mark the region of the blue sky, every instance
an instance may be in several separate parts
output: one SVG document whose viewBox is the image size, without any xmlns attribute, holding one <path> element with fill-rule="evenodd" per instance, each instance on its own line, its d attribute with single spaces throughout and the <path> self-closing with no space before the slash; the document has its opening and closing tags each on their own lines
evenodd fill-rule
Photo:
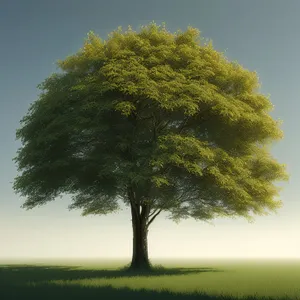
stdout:
<svg viewBox="0 0 300 300">
<path fill-rule="evenodd" d="M 1 0 L 0 19 L 0 135 L 1 139 L 0 152 L 0 237 L 1 241 L 0 258 L 11 257 L 77 257 L 130 258 L 132 249 L 131 217 L 127 209 L 112 215 L 80 217 L 80 211 L 69 212 L 70 197 L 66 196 L 42 207 L 27 212 L 19 207 L 25 201 L 12 191 L 12 182 L 17 173 L 16 167 L 12 161 L 21 142 L 15 140 L 15 133 L 20 120 L 27 111 L 31 102 L 36 101 L 39 91 L 36 86 L 53 72 L 58 72 L 54 62 L 80 50 L 88 32 L 92 30 L 103 39 L 107 39 L 107 34 L 121 25 L 125 30 L 129 24 L 135 29 L 152 21 L 158 24 L 165 22 L 169 31 L 185 30 L 189 25 L 198 28 L 204 38 L 212 39 L 214 47 L 218 50 L 224 52 L 229 59 L 236 60 L 246 68 L 257 72 L 262 85 L 261 92 L 271 95 L 271 100 L 275 107 L 272 116 L 283 120 L 284 139 L 273 147 L 272 153 L 282 163 L 286 163 L 291 181 L 280 185 L 284 187 L 281 195 L 284 205 L 277 213 L 266 217 L 257 217 L 255 223 L 249 224 L 245 219 L 215 219 L 214 226 L 192 220 L 183 221 L 178 225 L 160 215 L 150 228 L 149 239 L 149 257 L 179 257 L 186 258 L 219 257 L 262 257 L 300 258 L 300 202 L 297 195 L 300 169 L 298 150 L 300 145 L 298 131 L 300 127 L 299 115 L 300 43 L 299 37 L 300 23 L 300 1 L 260 0 L 243 1 L 231 0 L 150 0 L 112 0 L 108 1 L 94 0 Z"/>
</svg>

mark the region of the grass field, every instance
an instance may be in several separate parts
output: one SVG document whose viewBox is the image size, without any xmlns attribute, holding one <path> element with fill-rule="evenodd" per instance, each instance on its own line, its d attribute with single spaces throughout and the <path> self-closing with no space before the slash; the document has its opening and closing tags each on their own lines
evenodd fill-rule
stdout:
<svg viewBox="0 0 300 300">
<path fill-rule="evenodd" d="M 165 268 L 157 268 L 154 273 L 142 274 L 127 273 L 120 268 L 129 261 L 78 260 L 8 261 L 0 261 L 0 299 L 6 300 L 13 299 L 52 299 L 56 300 L 61 299 L 154 299 L 158 300 L 179 299 L 207 299 L 211 300 L 260 299 L 281 299 L 300 300 L 300 260 L 274 260 L 220 260 L 153 260 L 153 265 L 163 265 Z"/>
</svg>

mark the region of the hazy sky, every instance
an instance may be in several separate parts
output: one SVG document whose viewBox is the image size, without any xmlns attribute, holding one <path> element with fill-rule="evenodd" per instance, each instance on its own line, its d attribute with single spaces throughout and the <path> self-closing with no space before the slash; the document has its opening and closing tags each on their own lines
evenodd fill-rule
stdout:
<svg viewBox="0 0 300 300">
<path fill-rule="evenodd" d="M 185 30 L 190 25 L 199 29 L 203 37 L 212 39 L 215 49 L 225 51 L 228 58 L 237 61 L 251 71 L 257 71 L 262 84 L 261 93 L 270 94 L 275 109 L 272 115 L 283 120 L 284 139 L 273 147 L 272 153 L 282 163 L 286 163 L 291 177 L 289 182 L 281 185 L 285 188 L 281 194 L 285 206 L 276 213 L 266 217 L 256 217 L 256 222 L 252 224 L 243 219 L 215 219 L 214 226 L 201 222 L 197 222 L 191 219 L 177 224 L 165 218 L 167 215 L 161 214 L 150 227 L 149 238 L 149 253 L 151 258 L 164 257 L 200 258 L 205 257 L 295 257 L 300 258 L 300 202 L 297 198 L 300 171 L 299 154 L 300 143 L 298 134 L 300 126 L 299 112 L 300 48 L 300 1 L 264 0 L 233 1 L 225 0 L 150 0 L 111 0 L 107 1 L 95 0 L 1 0 L 0 13 L 0 160 L 0 188 L 1 192 L 0 207 L 0 258 L 11 257 L 124 257 L 130 258 L 132 249 L 132 235 L 129 209 L 106 216 L 96 216 L 80 217 L 80 211 L 68 211 L 67 207 L 71 201 L 70 197 L 60 198 L 42 207 L 27 211 L 20 208 L 24 200 L 12 191 L 12 182 L 17 173 L 16 168 L 12 160 L 21 144 L 15 140 L 15 132 L 20 120 L 27 111 L 30 103 L 36 100 L 39 92 L 36 86 L 52 73 L 58 71 L 54 62 L 78 51 L 82 46 L 87 33 L 92 30 L 103 39 L 107 39 L 107 34 L 122 25 L 125 30 L 129 24 L 135 29 L 154 20 L 158 25 L 165 21 L 168 30 L 174 32 L 179 29 Z"/>
</svg>

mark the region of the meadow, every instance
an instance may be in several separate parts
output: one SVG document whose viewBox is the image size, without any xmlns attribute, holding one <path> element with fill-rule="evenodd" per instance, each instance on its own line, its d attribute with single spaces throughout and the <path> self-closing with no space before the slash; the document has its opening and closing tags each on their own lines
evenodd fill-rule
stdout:
<svg viewBox="0 0 300 300">
<path fill-rule="evenodd" d="M 153 272 L 144 274 L 126 272 L 124 268 L 125 260 L 51 260 L 35 260 L 0 260 L 0 299 L 28 299 L 32 300 L 39 299 L 129 299 L 152 299 L 161 300 L 176 299 L 235 300 L 239 299 L 252 300 L 256 299 L 261 300 L 300 300 L 300 260 L 227 260 L 213 259 L 191 260 L 151 260 L 155 268 Z"/>
</svg>

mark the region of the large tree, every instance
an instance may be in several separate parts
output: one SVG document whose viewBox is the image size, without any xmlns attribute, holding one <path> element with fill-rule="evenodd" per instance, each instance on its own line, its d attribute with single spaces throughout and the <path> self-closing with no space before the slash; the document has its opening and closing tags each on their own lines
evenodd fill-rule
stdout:
<svg viewBox="0 0 300 300">
<path fill-rule="evenodd" d="M 151 268 L 148 257 L 147 235 L 149 226 L 162 210 L 170 213 L 170 218 L 176 221 L 190 217 L 205 221 L 221 216 L 233 217 L 242 216 L 253 222 L 252 214 L 266 215 L 280 207 L 282 203 L 277 199 L 279 188 L 274 185 L 274 181 L 287 179 L 284 165 L 279 164 L 269 153 L 270 143 L 283 137 L 278 123 L 269 115 L 272 105 L 268 98 L 258 92 L 259 85 L 256 73 L 248 71 L 235 62 L 231 62 L 221 53 L 214 50 L 211 42 L 204 43 L 197 29 L 189 27 L 185 32 L 179 31 L 173 34 L 167 31 L 165 27 L 151 23 L 136 32 L 130 28 L 124 33 L 120 27 L 104 42 L 91 31 L 79 52 L 57 63 L 63 72 L 52 75 L 38 86 L 42 92 L 21 121 L 22 127 L 17 130 L 17 138 L 23 141 L 15 159 L 22 174 L 15 178 L 14 190 L 27 198 L 22 208 L 30 209 L 53 200 L 63 193 L 73 194 L 71 209 L 83 209 L 83 215 L 93 214 L 98 215 L 110 213 L 117 210 L 120 198 L 131 210 L 133 233 L 133 253 L 131 265 L 132 269 Z"/>
</svg>

